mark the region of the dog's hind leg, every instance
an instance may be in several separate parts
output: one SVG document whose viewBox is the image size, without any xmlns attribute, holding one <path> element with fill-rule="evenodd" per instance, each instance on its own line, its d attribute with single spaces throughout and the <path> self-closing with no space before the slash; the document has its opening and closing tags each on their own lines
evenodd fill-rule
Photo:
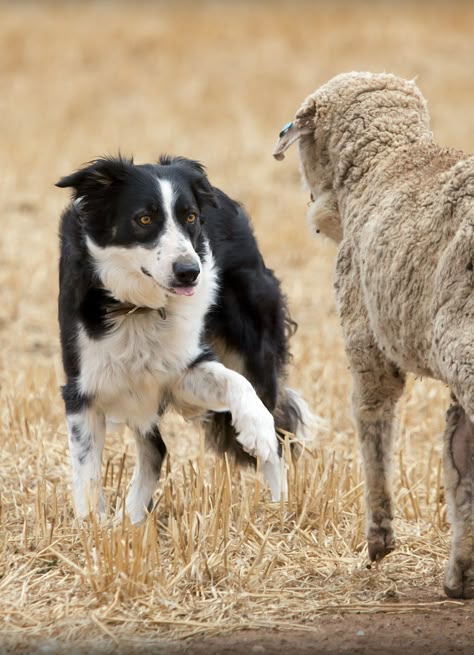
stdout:
<svg viewBox="0 0 474 655">
<path fill-rule="evenodd" d="M 162 463 L 167 451 L 158 427 L 155 425 L 145 432 L 134 430 L 137 452 L 137 461 L 126 499 L 126 509 L 132 523 L 136 524 L 141 522 L 145 519 L 147 511 L 152 510 L 152 497 L 159 479 Z"/>
<path fill-rule="evenodd" d="M 76 512 L 79 518 L 86 518 L 90 511 L 98 510 L 100 514 L 105 514 L 105 502 L 102 491 L 101 478 L 101 460 L 105 437 L 105 415 L 93 407 L 85 405 L 73 412 L 67 412 L 66 418 L 70 456 L 72 465 L 74 495 Z"/>
<path fill-rule="evenodd" d="M 451 551 L 445 574 L 444 588 L 447 595 L 456 598 L 474 598 L 474 538 L 473 529 L 474 453 L 474 425 L 460 404 L 454 403 L 447 412 L 443 456 L 446 496 L 449 516 L 453 531 Z"/>
</svg>

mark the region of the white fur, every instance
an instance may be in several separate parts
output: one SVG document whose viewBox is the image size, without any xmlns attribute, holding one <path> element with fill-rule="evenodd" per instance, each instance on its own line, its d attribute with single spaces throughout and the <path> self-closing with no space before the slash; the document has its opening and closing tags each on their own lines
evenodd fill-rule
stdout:
<svg viewBox="0 0 474 655">
<path fill-rule="evenodd" d="M 115 326 L 108 335 L 98 340 L 89 338 L 84 329 L 80 327 L 78 336 L 80 344 L 81 360 L 80 390 L 86 395 L 95 395 L 97 403 L 110 419 L 116 422 L 124 422 L 143 431 L 155 421 L 162 390 L 200 354 L 200 340 L 204 317 L 214 298 L 217 285 L 217 278 L 212 255 L 208 252 L 202 270 L 199 283 L 193 296 L 187 297 L 168 295 L 161 307 L 165 307 L 166 315 L 165 321 L 156 313 L 125 315 L 114 319 Z M 145 283 L 149 278 L 142 276 Z"/>
<path fill-rule="evenodd" d="M 94 506 L 98 505 L 99 513 L 103 513 L 105 509 L 105 502 L 101 488 L 101 460 L 105 437 L 105 418 L 102 413 L 90 408 L 86 408 L 80 412 L 67 415 L 66 419 L 68 435 L 69 449 L 73 473 L 73 483 L 76 512 L 81 519 L 87 516 L 90 504 Z"/>
<path fill-rule="evenodd" d="M 140 433 L 136 433 L 137 462 L 130 485 L 126 500 L 126 509 L 132 523 L 139 523 L 145 518 L 147 508 L 155 490 L 157 479 L 156 471 L 153 468 L 153 458 L 157 456 L 153 448 L 147 440 Z"/>
<path fill-rule="evenodd" d="M 169 287 L 172 276 L 172 263 L 181 257 L 194 261 L 200 267 L 200 261 L 194 249 L 190 240 L 178 226 L 174 218 L 174 193 L 170 180 L 158 180 L 161 193 L 163 200 L 163 207 L 166 219 L 165 229 L 158 242 L 156 257 L 160 264 L 159 267 L 151 265 L 148 269 L 155 279 L 161 284 Z"/>
<path fill-rule="evenodd" d="M 170 279 L 168 261 L 166 266 L 158 261 L 159 245 L 149 248 L 139 245 L 133 247 L 115 246 L 100 247 L 90 238 L 86 236 L 86 245 L 95 263 L 95 268 L 98 276 L 104 285 L 117 300 L 151 308 L 159 308 L 165 306 L 169 293 L 168 288 Z M 143 267 L 150 271 L 153 277 L 146 276 L 141 269 Z M 153 272 L 149 269 L 153 268 Z"/>
<path fill-rule="evenodd" d="M 158 186 L 159 186 L 163 202 L 162 207 L 164 211 L 166 217 L 168 221 L 173 221 L 173 209 L 175 200 L 175 196 L 173 188 L 171 183 L 169 180 L 158 178 Z"/>
</svg>

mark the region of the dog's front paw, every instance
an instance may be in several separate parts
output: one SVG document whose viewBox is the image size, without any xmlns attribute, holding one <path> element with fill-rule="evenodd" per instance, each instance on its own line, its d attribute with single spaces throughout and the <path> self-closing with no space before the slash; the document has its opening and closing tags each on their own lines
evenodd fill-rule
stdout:
<svg viewBox="0 0 474 655">
<path fill-rule="evenodd" d="M 260 459 L 262 463 L 262 470 L 265 478 L 269 485 L 273 501 L 279 501 L 281 494 L 286 500 L 287 494 L 286 477 L 281 475 L 281 462 L 278 452 L 278 446 L 273 417 L 261 403 L 252 413 L 250 406 L 244 419 L 237 422 L 235 426 L 238 432 L 237 440 L 245 451 L 252 456 Z"/>
<path fill-rule="evenodd" d="M 260 458 L 263 462 L 272 461 L 278 457 L 278 446 L 273 417 L 263 405 L 255 409 L 248 406 L 246 416 L 235 422 L 235 427 L 238 433 L 237 440 L 245 451 L 252 456 Z"/>
<path fill-rule="evenodd" d="M 106 502 L 102 490 L 93 485 L 83 484 L 80 481 L 75 483 L 74 494 L 74 503 L 75 515 L 79 522 L 85 522 L 89 520 L 92 515 L 102 522 L 106 520 L 107 514 Z"/>
</svg>

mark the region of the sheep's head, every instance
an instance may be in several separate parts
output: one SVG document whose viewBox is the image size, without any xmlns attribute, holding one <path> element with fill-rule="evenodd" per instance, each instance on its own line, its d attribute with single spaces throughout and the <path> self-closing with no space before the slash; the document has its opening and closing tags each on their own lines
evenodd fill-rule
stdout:
<svg viewBox="0 0 474 655">
<path fill-rule="evenodd" d="M 279 160 L 284 159 L 284 153 L 291 144 L 297 142 L 303 181 L 311 194 L 309 218 L 315 229 L 337 241 L 341 241 L 342 233 L 336 190 L 346 178 L 347 172 L 354 176 L 364 170 L 364 164 L 370 165 L 371 154 L 362 152 L 362 148 L 373 140 L 370 135 L 372 128 L 376 135 L 383 133 L 391 148 L 422 138 L 431 137 L 426 102 L 414 83 L 389 74 L 355 73 L 346 73 L 337 76 L 308 96 L 296 114 L 294 120 L 283 128 L 272 155 Z M 354 154 L 360 158 L 356 163 Z"/>
<path fill-rule="evenodd" d="M 273 155 L 278 160 L 283 160 L 285 151 L 297 141 L 300 159 L 300 168 L 304 185 L 310 193 L 311 200 L 309 204 L 308 217 L 309 225 L 318 233 L 322 233 L 338 243 L 342 238 L 342 230 L 336 195 L 333 190 L 332 177 L 327 146 L 327 104 L 325 96 L 321 89 L 307 97 L 297 112 L 293 121 L 285 126 L 280 133 Z"/>
</svg>

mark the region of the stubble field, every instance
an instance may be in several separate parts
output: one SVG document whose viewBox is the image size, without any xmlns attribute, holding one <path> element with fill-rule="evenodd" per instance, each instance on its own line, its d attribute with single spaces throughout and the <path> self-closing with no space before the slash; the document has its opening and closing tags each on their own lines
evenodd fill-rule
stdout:
<svg viewBox="0 0 474 655">
<path fill-rule="evenodd" d="M 474 8 L 467 3 L 372 4 L 252 3 L 149 3 L 0 4 L 0 195 L 2 203 L 0 357 L 0 652 L 140 652 L 148 650 L 172 652 L 345 652 L 349 653 L 468 652 L 474 633 L 472 603 L 450 601 L 442 594 L 442 575 L 450 544 L 440 467 L 441 435 L 449 399 L 446 387 L 430 381 L 410 379 L 400 409 L 401 430 L 393 461 L 398 550 L 377 568 L 368 569 L 364 535 L 363 489 L 357 441 L 350 415 L 350 381 L 334 304 L 331 281 L 335 246 L 324 239 L 311 237 L 305 223 L 306 193 L 301 189 L 296 152 L 290 151 L 282 164 L 270 156 L 278 133 L 306 95 L 335 74 L 349 70 L 388 71 L 416 79 L 428 100 L 437 141 L 473 152 Z M 167 152 L 196 158 L 206 165 L 212 182 L 243 202 L 253 218 L 256 235 L 268 265 L 278 273 L 299 329 L 292 341 L 291 385 L 302 393 L 318 418 L 306 454 L 289 472 L 290 492 L 288 505 L 272 504 L 260 476 L 242 472 L 204 452 L 197 427 L 169 415 L 164 434 L 170 453 L 153 512 L 144 526 L 75 523 L 69 489 L 69 465 L 60 388 L 62 375 L 56 319 L 58 217 L 68 198 L 53 182 L 95 156 L 119 151 L 142 163 Z M 108 436 L 104 459 L 104 482 L 111 514 L 127 485 L 134 463 L 133 445 L 125 430 Z"/>
</svg>

